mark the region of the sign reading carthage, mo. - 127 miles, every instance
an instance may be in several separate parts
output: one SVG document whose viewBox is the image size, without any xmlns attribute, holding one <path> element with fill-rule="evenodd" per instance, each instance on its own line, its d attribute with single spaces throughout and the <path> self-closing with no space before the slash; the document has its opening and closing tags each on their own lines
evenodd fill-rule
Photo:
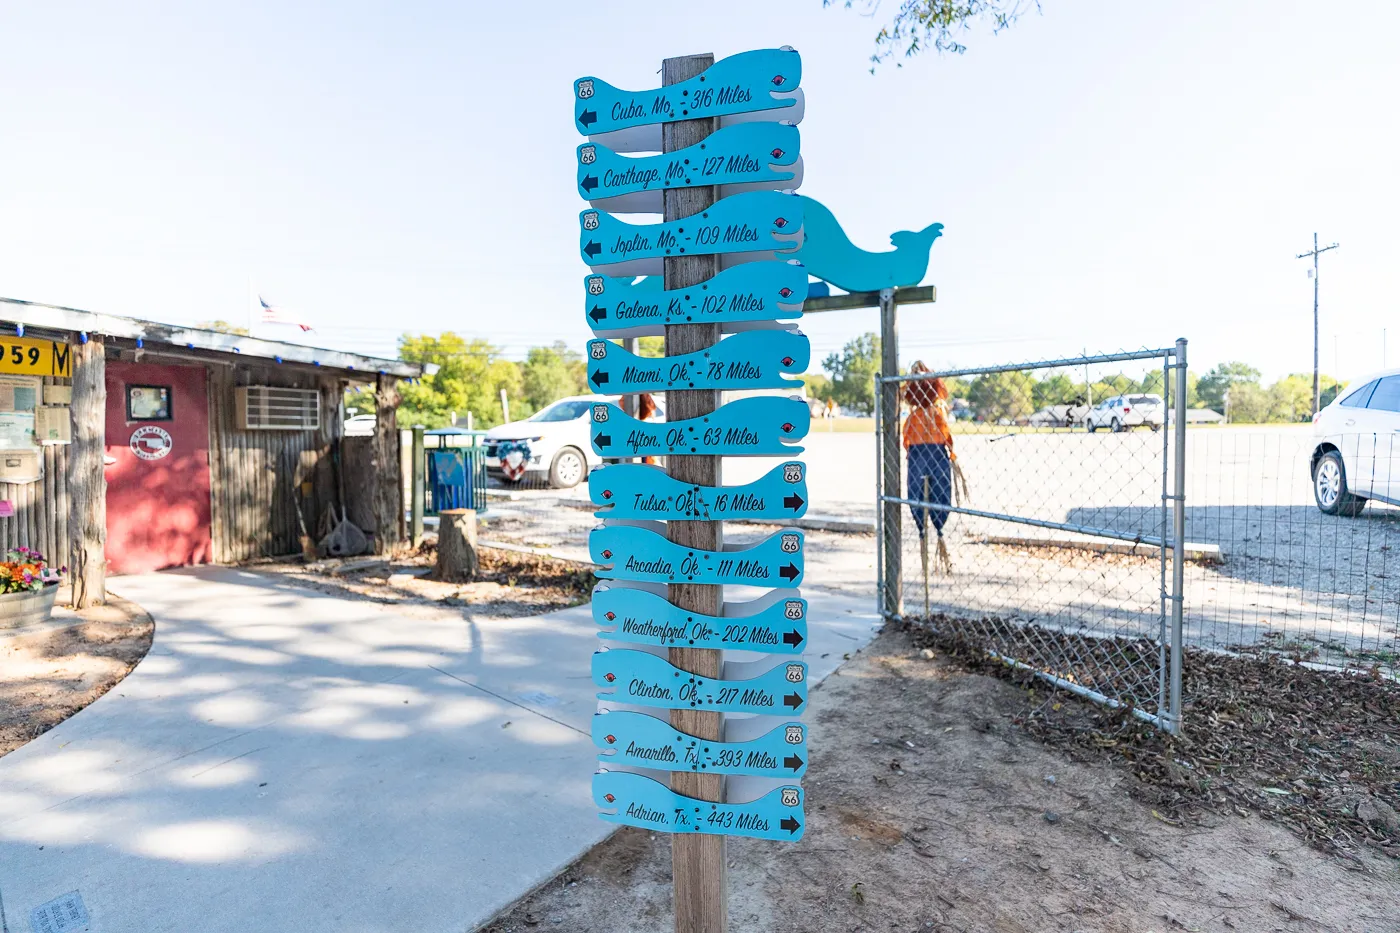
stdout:
<svg viewBox="0 0 1400 933">
<path fill-rule="evenodd" d="M 731 680 L 704 678 L 679 669 L 662 658 L 642 650 L 613 649 L 595 651 L 592 660 L 592 675 L 595 685 L 611 690 L 597 695 L 600 700 L 673 709 L 693 708 L 736 713 L 790 714 L 804 706 L 807 696 L 807 664 L 797 661 L 787 661 L 756 677 L 744 680 Z"/>
<path fill-rule="evenodd" d="M 618 457 L 679 454 L 719 455 L 785 455 L 801 452 L 802 448 L 787 444 L 786 439 L 798 440 L 806 435 L 810 424 L 810 410 L 801 399 L 760 396 L 732 401 L 706 416 L 662 423 L 643 422 L 623 412 L 621 408 L 611 403 L 599 403 L 592 406 L 592 442 L 595 452 L 604 457 Z"/>
<path fill-rule="evenodd" d="M 800 583 L 804 569 L 803 533 L 795 528 L 772 533 L 756 545 L 713 551 L 690 548 L 670 542 L 661 534 L 643 526 L 616 524 L 593 529 L 589 535 L 590 558 L 601 565 L 595 572 L 599 578 L 663 583 L 740 584 L 775 587 L 797 587 Z"/>
<path fill-rule="evenodd" d="M 657 781 L 636 773 L 605 770 L 594 774 L 593 795 L 602 819 L 664 832 L 683 833 L 693 832 L 795 841 L 803 835 L 803 790 L 798 786 L 780 787 L 753 801 L 742 803 L 714 803 L 678 794 Z"/>
<path fill-rule="evenodd" d="M 780 519 L 799 517 L 805 513 L 807 504 L 806 467 L 799 461 L 789 461 L 774 468 L 758 480 L 741 486 L 713 487 L 684 483 L 671 477 L 658 467 L 645 464 L 617 464 L 597 468 L 588 476 L 591 502 L 604 507 L 594 514 L 599 518 L 673 520 Z"/>
<path fill-rule="evenodd" d="M 624 586 L 601 583 L 593 591 L 592 611 L 594 620 L 600 627 L 599 637 L 612 641 L 667 647 L 685 647 L 761 651 L 777 654 L 800 654 L 807 639 L 807 602 L 798 596 L 776 591 L 766 597 L 746 603 L 725 603 L 723 616 L 713 616 L 677 607 L 660 594 L 639 586 Z"/>
<path fill-rule="evenodd" d="M 614 277 L 597 274 L 585 276 L 585 316 L 598 337 L 624 337 L 662 335 L 666 324 L 719 323 L 729 330 L 745 324 L 799 318 L 808 292 L 808 275 L 802 265 L 778 261 L 761 261 L 735 266 L 700 284 L 666 291 L 661 276 L 648 276 L 635 281 L 630 277 Z"/>
<path fill-rule="evenodd" d="M 784 378 L 784 373 L 804 373 L 810 360 L 810 341 L 799 332 L 780 330 L 756 330 L 733 335 L 704 350 L 658 358 L 637 356 L 608 340 L 596 339 L 588 343 L 587 380 L 598 391 L 626 393 L 661 392 L 676 389 L 744 389 L 783 388 L 800 390 L 803 384 L 800 380 Z"/>
<path fill-rule="evenodd" d="M 627 765 L 673 771 L 686 771 L 788 778 L 799 778 L 806 770 L 805 728 L 798 722 L 783 723 L 758 738 L 745 742 L 729 742 L 701 739 L 674 729 L 669 723 L 645 713 L 630 711 L 611 711 L 594 714 L 591 733 L 595 746 L 605 751 L 598 759 L 606 765 Z"/>
</svg>

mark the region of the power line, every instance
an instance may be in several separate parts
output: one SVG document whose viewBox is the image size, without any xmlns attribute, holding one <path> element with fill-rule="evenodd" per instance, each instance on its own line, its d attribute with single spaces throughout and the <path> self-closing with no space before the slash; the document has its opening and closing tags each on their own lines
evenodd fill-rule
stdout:
<svg viewBox="0 0 1400 933">
<path fill-rule="evenodd" d="M 1314 281 L 1314 349 L 1313 384 L 1313 399 L 1312 414 L 1316 414 L 1320 408 L 1319 345 L 1319 257 L 1321 253 L 1337 248 L 1340 244 L 1334 243 L 1319 250 L 1317 233 L 1313 232 L 1313 250 L 1296 255 L 1299 259 L 1311 257 L 1313 261 L 1312 277 Z"/>
</svg>

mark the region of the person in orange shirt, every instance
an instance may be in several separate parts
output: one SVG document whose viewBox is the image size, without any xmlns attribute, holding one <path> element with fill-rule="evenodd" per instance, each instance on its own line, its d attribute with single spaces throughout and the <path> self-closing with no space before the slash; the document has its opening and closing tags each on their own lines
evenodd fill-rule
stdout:
<svg viewBox="0 0 1400 933">
<path fill-rule="evenodd" d="M 949 389 L 941 377 L 905 382 L 903 390 L 903 400 L 910 410 L 902 434 L 907 460 L 907 499 L 946 506 L 952 503 L 955 460 L 950 422 Z M 927 574 L 927 550 L 926 523 L 932 523 L 937 536 L 937 558 L 940 569 L 951 572 L 951 561 L 942 534 L 949 514 L 948 510 L 921 506 L 910 506 L 918 530 L 925 570 Z M 910 375 L 928 373 L 929 369 L 921 360 L 911 366 Z"/>
</svg>

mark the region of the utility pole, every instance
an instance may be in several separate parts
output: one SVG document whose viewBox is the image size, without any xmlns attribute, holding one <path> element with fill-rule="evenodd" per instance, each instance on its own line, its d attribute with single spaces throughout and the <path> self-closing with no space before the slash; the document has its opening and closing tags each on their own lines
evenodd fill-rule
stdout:
<svg viewBox="0 0 1400 933">
<path fill-rule="evenodd" d="M 1313 379 L 1313 398 L 1312 413 L 1316 414 L 1320 408 L 1319 344 L 1319 267 L 1318 260 L 1321 253 L 1337 248 L 1340 244 L 1334 243 L 1319 250 L 1317 233 L 1313 232 L 1313 250 L 1296 255 L 1299 259 L 1311 257 L 1313 261 L 1312 277 L 1314 282 L 1314 356 Z"/>
</svg>

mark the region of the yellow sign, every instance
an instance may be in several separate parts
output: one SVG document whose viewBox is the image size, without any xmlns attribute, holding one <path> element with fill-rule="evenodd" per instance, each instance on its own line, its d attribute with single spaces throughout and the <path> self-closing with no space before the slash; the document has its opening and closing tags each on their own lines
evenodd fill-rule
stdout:
<svg viewBox="0 0 1400 933">
<path fill-rule="evenodd" d="M 0 373 L 63 377 L 71 377 L 71 352 L 68 344 L 48 340 L 0 335 Z"/>
</svg>

